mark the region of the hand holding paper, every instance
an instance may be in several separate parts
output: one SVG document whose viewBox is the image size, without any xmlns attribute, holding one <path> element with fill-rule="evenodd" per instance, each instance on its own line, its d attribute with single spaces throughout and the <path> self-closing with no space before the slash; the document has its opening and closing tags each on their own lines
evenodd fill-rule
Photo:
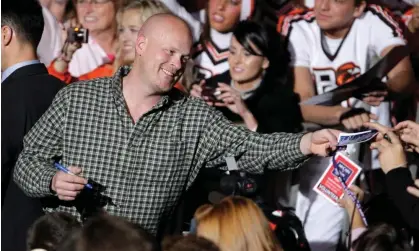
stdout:
<svg viewBox="0 0 419 251">
<path fill-rule="evenodd" d="M 306 155 L 313 154 L 324 157 L 329 156 L 330 152 L 336 150 L 337 138 L 341 131 L 330 129 L 324 129 L 322 130 L 316 131 L 312 133 L 308 133 L 304 135 L 300 143 L 300 148 L 302 152 Z"/>
</svg>

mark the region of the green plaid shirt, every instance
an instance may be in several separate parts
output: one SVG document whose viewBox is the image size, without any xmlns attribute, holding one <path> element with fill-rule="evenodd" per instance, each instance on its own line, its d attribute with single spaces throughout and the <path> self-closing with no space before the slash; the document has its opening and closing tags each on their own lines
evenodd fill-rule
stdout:
<svg viewBox="0 0 419 251">
<path fill-rule="evenodd" d="M 127 110 L 122 92 L 122 79 L 129 71 L 130 67 L 122 67 L 113 77 L 97 79 L 71 84 L 58 93 L 51 106 L 24 139 L 24 148 L 17 162 L 14 174 L 14 180 L 30 197 L 42 197 L 53 196 L 49 186 L 56 171 L 52 164 L 52 159 L 58 156 L 62 156 L 61 163 L 66 166 L 80 166 L 83 170 L 82 176 L 93 180 L 104 187 L 90 192 L 89 202 L 78 197 L 74 202 L 59 202 L 55 205 L 45 207 L 46 211 L 64 211 L 80 217 L 80 209 L 84 204 L 96 201 L 108 212 L 114 215 L 123 217 L 141 226 L 152 233 L 156 233 L 159 224 L 163 217 L 170 215 L 182 192 L 189 187 L 196 177 L 201 167 L 217 167 L 226 168 L 224 156 L 237 156 L 239 168 L 254 173 L 261 173 L 266 168 L 289 170 L 296 168 L 306 157 L 301 153 L 299 144 L 303 134 L 294 134 L 280 133 L 261 135 L 232 124 L 219 112 L 199 99 L 185 96 L 174 90 L 163 98 L 134 124 Z M 109 203 L 104 198 L 110 198 L 113 203 Z"/>
</svg>

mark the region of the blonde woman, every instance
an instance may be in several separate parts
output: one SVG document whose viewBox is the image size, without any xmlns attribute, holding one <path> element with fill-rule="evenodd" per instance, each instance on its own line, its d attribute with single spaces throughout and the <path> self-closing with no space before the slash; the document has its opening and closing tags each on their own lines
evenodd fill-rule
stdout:
<svg viewBox="0 0 419 251">
<path fill-rule="evenodd" d="M 117 68 L 122 65 L 131 65 L 134 60 L 135 54 L 135 44 L 137 37 L 139 31 L 141 27 L 146 20 L 153 15 L 161 13 L 170 13 L 169 9 L 161 2 L 157 0 L 137 0 L 133 1 L 129 1 L 117 14 L 118 31 L 119 48 L 117 57 L 118 59 L 116 64 Z"/>
<path fill-rule="evenodd" d="M 279 243 L 270 228 L 269 223 L 262 211 L 252 200 L 243 197 L 235 196 L 224 198 L 219 204 L 211 205 L 204 205 L 197 209 L 195 214 L 195 218 L 197 225 L 196 231 L 197 235 L 209 239 L 219 246 L 221 251 L 277 251 L 281 250 Z"/>
<path fill-rule="evenodd" d="M 69 71 L 57 71 L 57 70 L 52 63 L 48 68 L 48 72 L 68 84 L 80 80 L 87 80 L 100 77 L 107 77 L 112 76 L 119 66 L 124 65 L 129 65 L 133 62 L 135 54 L 135 49 L 134 47 L 138 32 L 144 22 L 150 17 L 155 14 L 162 13 L 168 13 L 170 12 L 164 4 L 157 0 L 134 0 L 119 8 L 116 17 L 117 25 L 118 27 L 116 53 L 113 62 L 109 61 L 109 63 L 100 66 L 89 72 L 78 77 L 73 76 Z M 99 0 L 104 2 L 109 0 Z"/>
</svg>

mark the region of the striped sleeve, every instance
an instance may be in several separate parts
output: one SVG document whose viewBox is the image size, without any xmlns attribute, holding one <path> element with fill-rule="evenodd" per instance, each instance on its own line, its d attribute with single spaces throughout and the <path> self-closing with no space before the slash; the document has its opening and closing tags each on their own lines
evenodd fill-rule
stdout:
<svg viewBox="0 0 419 251">
<path fill-rule="evenodd" d="M 309 43 L 310 39 L 308 34 L 310 31 L 309 24 L 315 20 L 313 11 L 309 11 L 302 9 L 294 9 L 289 12 L 289 15 L 284 15 L 282 19 L 280 19 L 278 23 L 277 30 L 285 39 L 287 48 L 289 52 L 290 56 L 290 67 L 309 67 L 310 63 L 310 51 L 309 53 L 310 45 Z"/>
<path fill-rule="evenodd" d="M 293 23 L 303 20 L 310 22 L 314 21 L 315 17 L 314 16 L 314 12 L 312 11 L 308 11 L 304 9 L 297 8 L 293 10 L 292 10 L 287 14 L 285 14 L 279 17 L 277 27 L 277 31 L 283 36 L 287 38 L 290 34 L 292 27 Z"/>
<path fill-rule="evenodd" d="M 377 5 L 368 5 L 368 11 L 372 14 L 370 20 L 367 22 L 371 25 L 370 40 L 372 43 L 376 53 L 379 55 L 381 54 L 383 50 L 391 46 L 405 45 L 406 43 L 405 39 L 403 35 L 403 31 L 399 24 L 392 16 L 388 11 L 381 7 Z"/>
</svg>

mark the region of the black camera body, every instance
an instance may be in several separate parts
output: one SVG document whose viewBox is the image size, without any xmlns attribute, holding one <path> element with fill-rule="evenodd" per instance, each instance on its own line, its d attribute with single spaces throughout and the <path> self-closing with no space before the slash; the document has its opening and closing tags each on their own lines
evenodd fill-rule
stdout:
<svg viewBox="0 0 419 251">
<path fill-rule="evenodd" d="M 255 179 L 247 176 L 245 172 L 235 171 L 230 171 L 229 175 L 222 177 L 220 181 L 220 188 L 223 194 L 239 195 L 246 197 L 250 197 L 250 198 L 255 196 L 258 189 L 257 183 Z"/>
<path fill-rule="evenodd" d="M 88 29 L 76 27 L 70 27 L 67 32 L 67 41 L 71 43 L 74 42 L 83 43 L 87 43 L 88 41 Z"/>
<path fill-rule="evenodd" d="M 218 87 L 218 82 L 216 78 L 211 78 L 206 80 L 205 79 L 205 83 L 202 87 L 202 96 L 204 96 L 208 98 L 208 101 L 214 102 L 218 101 L 217 95 L 222 94 L 216 90 Z"/>
<path fill-rule="evenodd" d="M 281 244 L 284 251 L 311 251 L 307 238 L 306 238 L 303 226 L 299 218 L 293 212 L 292 208 L 286 208 L 284 207 L 274 211 L 270 210 L 263 210 L 270 223 L 272 229 Z"/>
<path fill-rule="evenodd" d="M 237 170 L 230 170 L 220 180 L 220 189 L 223 195 L 226 196 L 233 195 L 246 197 L 252 199 L 261 209 L 268 220 L 275 235 L 279 240 L 284 251 L 309 251 L 311 250 L 305 234 L 303 226 L 300 220 L 294 213 L 292 208 L 289 208 L 279 205 L 277 209 L 275 210 L 267 206 L 261 197 L 257 195 L 258 190 L 258 186 L 257 182 L 254 178 L 250 177 L 244 172 Z M 221 200 L 223 196 L 219 194 L 217 200 Z M 213 196 L 214 199 L 217 196 Z"/>
</svg>

